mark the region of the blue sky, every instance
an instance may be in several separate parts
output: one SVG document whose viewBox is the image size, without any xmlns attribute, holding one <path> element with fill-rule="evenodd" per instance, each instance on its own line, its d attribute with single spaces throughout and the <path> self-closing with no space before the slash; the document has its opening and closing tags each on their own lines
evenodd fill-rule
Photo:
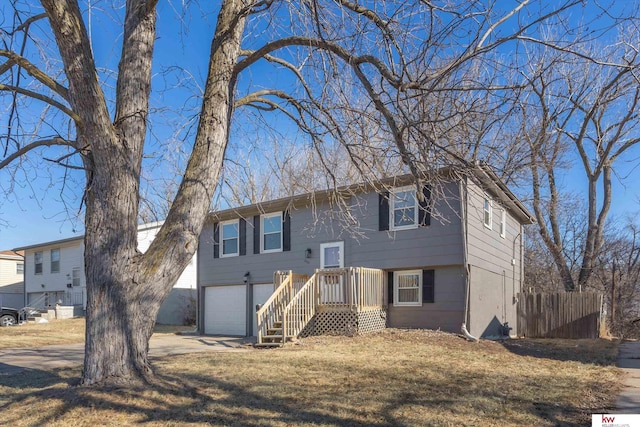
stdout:
<svg viewBox="0 0 640 427">
<path fill-rule="evenodd" d="M 198 82 L 205 81 L 210 39 L 216 17 L 215 10 L 203 11 L 193 8 L 183 22 L 173 10 L 170 2 L 160 2 L 154 78 L 152 101 L 153 105 L 164 105 L 181 112 L 183 116 L 193 117 L 198 111 L 197 96 L 199 92 Z M 48 173 L 30 174 L 19 178 L 21 188 L 0 204 L 0 250 L 74 236 L 83 233 L 82 220 L 76 217 L 80 204 L 81 188 L 78 180 L 71 182 L 65 192 L 67 205 L 63 204 L 58 184 L 62 178 L 63 170 L 54 168 Z M 614 197 L 611 214 L 618 217 L 640 211 L 640 185 L 640 168 L 634 166 L 640 163 L 640 149 L 636 149 L 634 153 L 618 163 L 619 176 L 624 180 L 614 177 Z M 94 49 L 98 66 L 115 69 L 119 50 L 120 35 L 114 32 L 114 23 L 117 19 L 96 14 L 91 22 Z M 149 151 L 160 151 L 168 149 L 162 142 L 171 139 L 176 133 L 177 122 L 157 120 L 151 130 L 152 137 L 149 141 Z M 574 172 L 564 177 L 563 182 L 568 190 L 583 192 L 587 184 Z M 268 76 L 261 75 L 261 69 L 259 65 L 250 70 L 249 78 L 255 82 Z M 169 63 L 185 66 L 192 76 L 177 69 L 165 69 L 159 65 Z M 0 171 L 0 185 L 6 184 L 10 178 L 6 171 Z M 161 178 L 164 172 L 157 170 L 151 173 Z M 38 168 L 44 167 L 43 163 L 39 163 Z"/>
</svg>

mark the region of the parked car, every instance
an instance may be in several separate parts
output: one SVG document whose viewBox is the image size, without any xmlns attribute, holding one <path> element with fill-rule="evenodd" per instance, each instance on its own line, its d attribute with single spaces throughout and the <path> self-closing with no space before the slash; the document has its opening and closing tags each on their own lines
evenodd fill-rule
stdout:
<svg viewBox="0 0 640 427">
<path fill-rule="evenodd" d="M 0 326 L 11 326 L 19 324 L 20 315 L 19 310 L 11 308 L 5 307 L 0 307 Z"/>
</svg>

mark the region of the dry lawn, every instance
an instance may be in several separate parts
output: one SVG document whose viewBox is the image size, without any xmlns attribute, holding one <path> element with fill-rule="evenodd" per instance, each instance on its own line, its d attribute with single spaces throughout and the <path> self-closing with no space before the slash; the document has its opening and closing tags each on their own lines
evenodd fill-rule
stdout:
<svg viewBox="0 0 640 427">
<path fill-rule="evenodd" d="M 35 347 L 50 345 L 57 345 L 79 343 L 84 342 L 85 338 L 85 318 L 73 318 L 75 319 L 53 320 L 47 323 L 32 323 L 9 327 L 0 327 L 0 348 L 12 348 Z M 158 334 L 175 333 L 179 331 L 193 329 L 189 327 L 183 326 L 156 325 L 153 333 Z"/>
<path fill-rule="evenodd" d="M 516 340 L 506 343 L 491 342 L 469 343 L 454 335 L 431 331 L 386 330 L 380 333 L 357 337 L 317 337 L 305 339 L 281 349 L 204 353 L 156 359 L 157 383 L 144 387 L 130 387 L 115 389 L 74 387 L 81 369 L 27 372 L 17 377 L 0 377 L 0 409 L 3 424 L 12 425 L 85 426 L 102 425 L 117 426 L 132 425 L 180 426 L 187 425 L 290 426 L 308 425 L 435 426 L 490 425 L 550 426 L 559 425 L 577 426 L 590 425 L 590 413 L 608 413 L 619 389 L 619 372 L 613 365 L 616 344 L 609 341 L 558 341 Z"/>
</svg>

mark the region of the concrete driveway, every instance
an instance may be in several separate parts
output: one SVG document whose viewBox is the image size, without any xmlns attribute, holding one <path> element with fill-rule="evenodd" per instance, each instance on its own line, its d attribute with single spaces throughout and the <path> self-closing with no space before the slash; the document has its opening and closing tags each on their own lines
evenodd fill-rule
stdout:
<svg viewBox="0 0 640 427">
<path fill-rule="evenodd" d="M 32 348 L 0 349 L 0 376 L 16 374 L 26 369 L 39 369 L 44 370 L 82 365 L 84 357 L 84 343 L 78 344 L 56 345 Z M 149 354 L 151 358 L 165 356 L 200 352 L 223 351 L 247 351 L 253 340 L 249 338 L 217 337 L 190 335 L 157 335 L 151 337 Z"/>
</svg>

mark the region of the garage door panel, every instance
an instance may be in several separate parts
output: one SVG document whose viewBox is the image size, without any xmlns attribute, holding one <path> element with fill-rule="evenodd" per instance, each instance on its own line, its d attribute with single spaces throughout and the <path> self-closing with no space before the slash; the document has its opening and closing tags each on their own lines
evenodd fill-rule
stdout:
<svg viewBox="0 0 640 427">
<path fill-rule="evenodd" d="M 254 312 L 252 314 L 253 324 L 252 333 L 253 337 L 257 335 L 257 317 L 255 311 L 255 307 L 258 303 L 261 305 L 265 303 L 272 294 L 274 289 L 274 284 L 253 284 L 253 308 Z"/>
<path fill-rule="evenodd" d="M 246 288 L 243 284 L 239 286 L 215 286 L 205 288 L 205 305 L 204 328 L 206 334 L 219 335 L 229 335 L 246 336 Z"/>
</svg>

